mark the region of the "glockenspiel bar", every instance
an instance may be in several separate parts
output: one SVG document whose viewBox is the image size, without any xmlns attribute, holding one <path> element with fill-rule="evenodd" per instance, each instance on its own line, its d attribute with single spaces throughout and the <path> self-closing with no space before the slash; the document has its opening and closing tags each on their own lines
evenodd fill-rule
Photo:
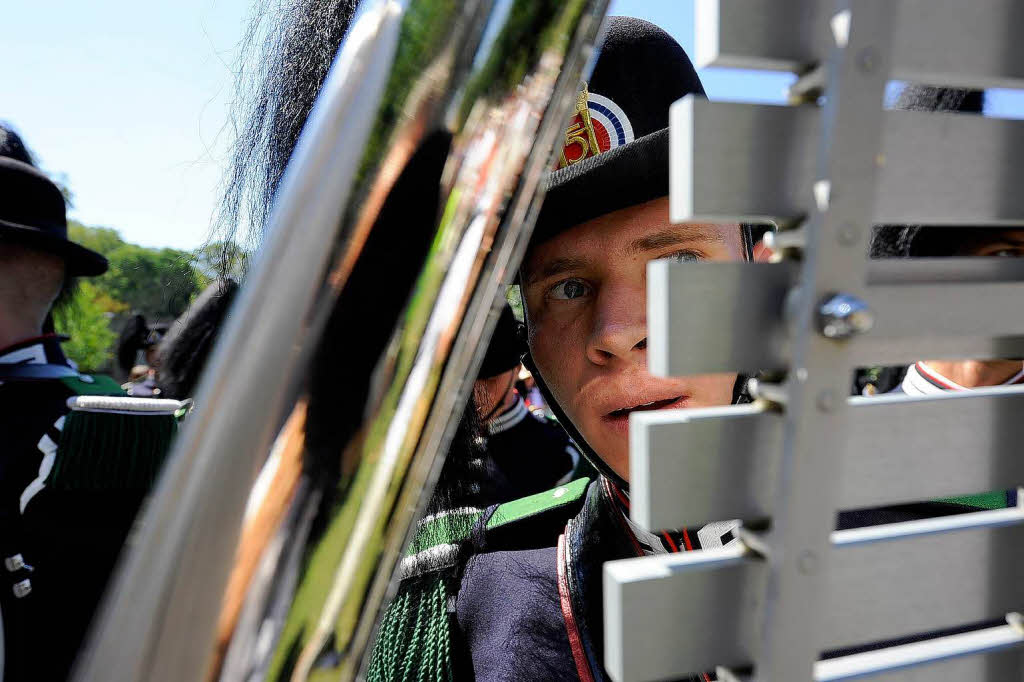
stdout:
<svg viewBox="0 0 1024 682">
<path fill-rule="evenodd" d="M 892 21 L 896 23 L 892 51 L 892 78 L 901 80 L 970 88 L 1024 88 L 1024 48 L 1014 30 L 1024 19 L 1024 11 L 1016 0 L 988 0 L 976 3 L 965 3 L 959 0 L 898 0 L 893 2 Z M 821 0 L 811 2 L 792 0 L 696 0 L 695 63 L 698 67 L 713 66 L 802 72 L 825 59 L 836 42 L 830 21 L 835 5 Z"/>
<path fill-rule="evenodd" d="M 814 665 L 814 682 L 836 682 L 853 679 L 875 682 L 961 682 L 967 680 L 974 682 L 1001 682 L 1020 679 L 1024 674 L 1024 632 L 1007 624 L 994 627 L 820 661 Z"/>
<path fill-rule="evenodd" d="M 765 222 L 794 223 L 810 212 L 815 204 L 812 188 L 816 181 L 816 148 L 820 135 L 820 109 L 814 108 L 712 101 L 690 95 L 674 103 L 670 112 L 670 214 L 673 222 Z M 878 158 L 878 191 L 874 223 L 998 225 L 1024 224 L 1024 194 L 1016 190 L 1024 181 L 1024 170 L 1017 161 L 1024 155 L 1024 121 L 913 111 L 886 111 L 881 152 Z"/>
<path fill-rule="evenodd" d="M 757 643 L 755 615 L 759 612 L 767 574 L 765 563 L 747 557 L 742 545 L 735 543 L 728 548 L 616 561 L 604 563 L 604 607 L 605 669 L 616 682 L 673 679 L 683 677 L 685 672 L 713 670 L 716 665 L 739 666 L 754 660 Z M 683 633 L 680 625 L 689 625 Z"/>
<path fill-rule="evenodd" d="M 849 431 L 841 443 L 822 443 L 822 447 L 844 450 L 834 508 L 848 510 L 1014 488 L 1024 485 L 1024 458 L 1019 456 L 1024 434 L 1024 386 L 925 396 L 894 395 L 849 398 Z M 782 437 L 783 416 L 755 404 L 714 408 L 640 412 L 630 415 L 630 443 L 631 519 L 652 530 L 700 526 L 707 522 L 735 518 L 750 520 L 770 518 Z"/>
<path fill-rule="evenodd" d="M 631 518 L 645 528 L 658 530 L 681 527 L 698 527 L 709 522 L 735 518 L 749 520 L 769 517 L 774 492 L 784 419 L 781 415 L 755 404 L 699 409 L 636 412 L 630 416 L 630 472 Z"/>
<path fill-rule="evenodd" d="M 1024 582 L 1019 579 L 1024 553 L 1024 512 L 1015 508 L 881 526 L 833 533 L 833 551 L 827 564 L 809 561 L 808 570 L 827 570 L 826 602 L 817 606 L 826 613 L 817 632 L 821 652 L 998 619 L 1024 602 Z M 718 665 L 736 669 L 757 663 L 757 630 L 767 565 L 737 542 L 727 548 L 608 562 L 604 567 L 605 631 L 605 665 L 613 679 L 635 681 L 677 678 L 685 673 L 712 670 Z M 693 624 L 684 635 L 678 630 L 680 623 Z"/>
<path fill-rule="evenodd" d="M 991 259 L 944 259 L 917 264 L 903 260 L 875 261 L 868 265 L 868 285 L 862 294 L 875 318 L 873 329 L 846 342 L 858 365 L 895 365 L 930 358 L 979 358 L 1020 357 L 1024 348 L 1024 318 L 1011 313 L 1024 295 L 1024 278 L 1020 277 L 1020 264 Z M 648 264 L 648 362 L 651 372 L 659 376 L 681 376 L 713 372 L 783 370 L 789 365 L 785 303 L 796 280 L 799 265 L 791 260 L 776 264 L 735 262 L 672 263 L 659 260 Z M 1001 282 L 997 277 L 1013 277 Z"/>
<path fill-rule="evenodd" d="M 711 372 L 781 370 L 787 367 L 787 335 L 782 318 L 785 299 L 797 275 L 799 264 L 791 261 L 777 264 L 736 262 L 674 263 L 662 260 L 648 263 L 648 363 L 650 371 L 658 376 L 678 376 Z"/>
</svg>

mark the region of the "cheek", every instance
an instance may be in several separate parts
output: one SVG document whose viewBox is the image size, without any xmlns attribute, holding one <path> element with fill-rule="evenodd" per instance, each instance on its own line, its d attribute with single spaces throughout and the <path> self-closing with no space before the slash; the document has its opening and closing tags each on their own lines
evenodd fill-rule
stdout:
<svg viewBox="0 0 1024 682">
<path fill-rule="evenodd" d="M 568 408 L 578 382 L 581 364 L 584 358 L 585 344 L 583 325 L 580 320 L 572 320 L 550 315 L 543 315 L 535 319 L 531 318 L 530 351 L 540 373 L 555 398 L 564 409 Z"/>
</svg>

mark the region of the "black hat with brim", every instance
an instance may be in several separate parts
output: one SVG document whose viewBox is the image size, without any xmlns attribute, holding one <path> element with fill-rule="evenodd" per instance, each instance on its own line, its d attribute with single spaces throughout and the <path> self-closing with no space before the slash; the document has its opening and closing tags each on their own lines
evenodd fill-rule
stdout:
<svg viewBox="0 0 1024 682">
<path fill-rule="evenodd" d="M 509 304 L 505 303 L 502 309 L 478 374 L 477 379 L 488 379 L 502 374 L 518 367 L 522 363 L 521 359 L 525 351 L 521 336 L 518 330 L 519 325 Z"/>
<path fill-rule="evenodd" d="M 614 211 L 641 204 L 668 195 L 669 189 L 668 117 L 671 104 L 689 94 L 705 95 L 704 89 L 688 56 L 672 37 L 654 24 L 630 17 L 610 17 L 598 60 L 585 90 L 589 123 L 583 119 L 581 95 L 567 130 L 559 162 L 562 167 L 551 173 L 546 184 L 546 195 L 531 240 L 531 246 L 543 242 L 571 227 Z"/>
<path fill-rule="evenodd" d="M 0 244 L 14 244 L 58 255 L 65 261 L 67 276 L 91 276 L 103 274 L 108 269 L 108 262 L 102 255 L 67 239 L 66 206 L 59 188 L 35 167 L 12 158 L 0 158 Z"/>
</svg>

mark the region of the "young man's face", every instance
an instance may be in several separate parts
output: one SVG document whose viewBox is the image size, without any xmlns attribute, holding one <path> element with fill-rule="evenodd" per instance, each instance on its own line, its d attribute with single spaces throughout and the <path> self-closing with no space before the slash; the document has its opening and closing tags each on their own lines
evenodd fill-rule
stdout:
<svg viewBox="0 0 1024 682">
<path fill-rule="evenodd" d="M 530 334 L 529 343 L 532 356 L 554 398 L 593 449 L 618 474 L 628 480 L 628 414 L 630 410 L 713 406 L 731 403 L 736 374 L 714 374 L 665 379 L 652 377 L 647 371 L 646 264 L 653 259 L 672 258 L 683 262 L 701 260 L 726 261 L 744 259 L 739 225 L 671 224 L 668 218 L 668 197 L 608 214 L 576 226 L 533 248 L 523 266 L 523 295 Z"/>
</svg>

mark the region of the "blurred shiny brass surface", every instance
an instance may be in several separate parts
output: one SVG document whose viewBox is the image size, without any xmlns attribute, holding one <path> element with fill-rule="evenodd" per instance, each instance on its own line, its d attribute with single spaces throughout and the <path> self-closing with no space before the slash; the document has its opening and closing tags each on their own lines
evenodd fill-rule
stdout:
<svg viewBox="0 0 1024 682">
<path fill-rule="evenodd" d="M 233 310 L 197 396 L 197 407 L 173 454 L 75 673 L 80 680 L 294 679 L 355 679 L 399 557 L 455 429 L 493 323 L 495 304 L 523 254 L 539 204 L 541 177 L 553 165 L 553 145 L 563 129 L 608 0 L 379 0 L 364 8 L 337 57 L 283 180 L 266 240 Z M 429 246 L 401 313 L 387 321 L 391 342 L 358 360 L 375 366 L 359 425 L 347 443 L 338 443 L 325 468 L 311 461 L 305 396 L 317 347 L 333 310 L 344 303 L 355 270 L 367 266 L 367 244 L 382 227 L 386 207 L 395 203 L 418 154 L 439 135 L 446 143 L 441 173 L 411 180 L 438 184 L 440 201 Z M 388 262 L 371 263 L 386 278 Z"/>
</svg>

